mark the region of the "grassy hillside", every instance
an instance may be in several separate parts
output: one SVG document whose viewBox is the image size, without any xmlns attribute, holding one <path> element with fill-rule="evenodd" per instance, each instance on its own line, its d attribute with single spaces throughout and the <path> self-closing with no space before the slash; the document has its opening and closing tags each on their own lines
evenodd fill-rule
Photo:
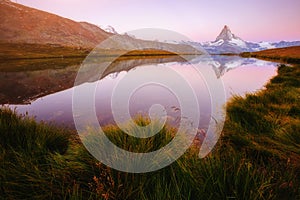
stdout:
<svg viewBox="0 0 300 200">
<path fill-rule="evenodd" d="M 88 53 L 92 50 L 90 49 L 86 49 L 71 47 L 64 47 L 59 45 L 43 44 L 36 44 L 16 43 L 0 43 L 0 58 L 4 63 L 6 60 L 17 59 L 34 59 L 57 58 L 72 58 L 81 57 L 83 58 L 88 55 Z"/>
<path fill-rule="evenodd" d="M 37 44 L 15 43 L 0 43 L 0 59 L 3 63 L 9 60 L 24 59 L 38 59 L 61 58 L 81 58 L 82 61 L 92 50 L 87 48 L 79 48 L 62 46 L 58 45 L 46 44 Z M 177 55 L 168 51 L 153 49 L 146 49 L 141 51 L 138 50 L 127 52 L 124 50 L 100 50 L 99 56 L 112 56 L 121 55 L 125 52 L 126 54 L 123 55 L 124 58 L 119 59 L 133 59 L 133 57 L 148 56 L 162 56 Z"/>
<path fill-rule="evenodd" d="M 291 47 L 281 48 L 271 49 L 255 52 L 246 52 L 241 54 L 242 57 L 251 57 L 269 60 L 273 60 L 286 63 L 300 63 L 300 46 L 295 46 Z"/>
</svg>

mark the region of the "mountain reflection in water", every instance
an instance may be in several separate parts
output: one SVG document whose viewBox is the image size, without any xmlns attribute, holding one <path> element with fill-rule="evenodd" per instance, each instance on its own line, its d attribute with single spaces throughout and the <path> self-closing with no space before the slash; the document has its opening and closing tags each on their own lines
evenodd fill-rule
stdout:
<svg viewBox="0 0 300 200">
<path fill-rule="evenodd" d="M 117 60 L 110 64 L 104 71 L 101 77 L 97 77 L 97 67 L 91 67 L 87 77 L 83 78 L 88 81 L 81 84 L 89 84 L 97 82 L 97 89 L 95 98 L 97 114 L 100 124 L 106 124 L 114 122 L 111 109 L 111 98 L 112 92 L 116 84 L 129 73 L 133 70 L 138 68 L 140 72 L 140 76 L 147 76 L 147 73 L 151 73 L 148 66 L 165 67 L 169 67 L 184 75 L 189 81 L 198 98 L 201 115 L 202 116 L 199 124 L 199 128 L 208 128 L 200 125 L 206 124 L 210 117 L 210 95 L 204 79 L 194 77 L 196 72 L 191 69 L 193 65 L 199 66 L 203 63 L 212 68 L 217 78 L 223 80 L 227 100 L 233 95 L 243 95 L 248 92 L 254 92 L 262 88 L 272 76 L 276 75 L 276 63 L 268 62 L 250 58 L 243 58 L 236 56 L 220 56 L 206 57 L 200 56 L 196 57 L 192 56 L 184 59 L 178 56 L 169 56 L 167 57 L 151 57 L 136 59 L 123 59 Z M 50 121 L 55 123 L 73 126 L 72 105 L 72 90 L 77 73 L 80 67 L 80 63 L 68 63 L 68 65 L 63 67 L 42 69 L 38 66 L 42 63 L 32 64 L 30 70 L 26 70 L 19 66 L 16 70 L 9 68 L 11 70 L 0 70 L 0 100 L 1 104 L 8 104 L 12 107 L 16 107 L 21 114 L 27 112 L 31 115 L 35 116 L 37 120 Z M 133 116 L 137 114 L 147 114 L 150 107 L 154 104 L 160 104 L 165 107 L 167 113 L 169 118 L 169 123 L 175 124 L 180 116 L 180 107 L 174 95 L 158 85 L 149 85 L 139 90 L 133 94 L 130 100 L 130 112 Z M 103 60 L 101 64 L 105 65 L 106 60 Z M 166 80 L 169 74 L 165 74 Z"/>
</svg>

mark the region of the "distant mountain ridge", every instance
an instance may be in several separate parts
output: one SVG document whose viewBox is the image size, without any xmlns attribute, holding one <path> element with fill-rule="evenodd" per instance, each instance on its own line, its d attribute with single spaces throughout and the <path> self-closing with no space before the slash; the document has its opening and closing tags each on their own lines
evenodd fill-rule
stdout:
<svg viewBox="0 0 300 200">
<path fill-rule="evenodd" d="M 134 50 L 138 47 L 140 50 L 147 49 L 152 49 L 163 50 L 180 54 L 202 54 L 203 52 L 185 44 L 172 44 L 155 41 L 152 41 L 137 39 L 127 34 L 119 35 L 112 26 L 109 26 L 104 30 L 97 26 L 86 22 L 78 22 L 49 13 L 15 3 L 8 0 L 0 0 L 0 10 L 1 14 L 0 23 L 0 43 L 18 44 L 22 43 L 27 44 L 50 44 L 50 46 L 56 46 L 56 45 L 68 47 L 83 48 L 93 49 L 102 42 L 109 38 L 112 44 L 107 47 L 108 49 L 129 50 Z"/>
<path fill-rule="evenodd" d="M 269 42 L 256 42 L 258 43 L 245 41 L 231 32 L 230 28 L 226 25 L 224 27 L 218 36 L 217 36 L 215 41 L 209 42 L 202 42 L 204 43 L 196 42 L 182 42 L 188 44 L 189 44 L 197 48 L 203 47 L 208 53 L 213 54 L 226 54 L 231 53 L 236 54 L 244 52 L 251 52 L 258 51 L 275 48 L 278 48 L 294 46 L 300 46 L 300 41 L 291 41 Z"/>
<path fill-rule="evenodd" d="M 201 53 L 205 50 L 211 54 L 219 54 L 249 52 L 258 51 L 273 48 L 277 48 L 293 46 L 300 46 L 300 41 L 289 42 L 287 41 L 283 41 L 275 43 L 265 42 L 254 43 L 245 41 L 232 33 L 229 27 L 225 25 L 223 29 L 213 42 L 204 42 L 180 41 L 182 42 L 174 41 L 148 41 L 135 39 L 135 38 L 126 34 L 122 35 L 118 34 L 112 26 L 108 26 L 104 30 L 97 26 L 86 22 L 76 22 L 66 18 L 61 17 L 57 15 L 42 11 L 11 2 L 10 0 L 0 0 L 0 43 L 18 43 L 41 44 L 47 44 L 81 48 L 93 48 L 97 45 L 111 36 L 117 35 L 121 36 L 117 39 L 124 44 L 123 47 L 127 46 L 129 47 L 133 45 L 138 47 L 143 46 L 148 46 L 148 48 L 152 48 L 168 50 L 178 53 Z M 195 51 L 192 47 L 198 49 L 198 52 Z"/>
</svg>

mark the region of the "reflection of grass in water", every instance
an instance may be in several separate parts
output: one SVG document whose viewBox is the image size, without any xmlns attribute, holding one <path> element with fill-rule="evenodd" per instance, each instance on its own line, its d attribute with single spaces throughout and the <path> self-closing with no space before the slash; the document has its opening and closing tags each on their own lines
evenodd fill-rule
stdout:
<svg viewBox="0 0 300 200">
<path fill-rule="evenodd" d="M 1 43 L 0 48 L 1 48 L 0 61 L 0 71 L 26 71 L 46 69 L 58 69 L 66 67 L 72 65 L 77 65 L 81 64 L 86 57 L 91 51 L 91 49 L 86 49 L 70 47 L 65 47 L 56 45 L 46 44 L 23 44 Z M 172 56 L 176 54 L 161 50 L 149 49 L 132 51 L 128 52 L 124 50 L 119 50 L 97 49 L 92 54 L 95 58 L 94 57 L 96 63 L 102 62 L 111 61 L 112 59 L 118 62 L 127 60 L 156 58 L 157 59 Z M 179 58 L 178 58 L 177 60 L 183 60 Z"/>
<path fill-rule="evenodd" d="M 33 59 L 10 59 L 0 62 L 0 76 L 4 77 L 0 81 L 0 102 L 5 103 L 18 104 L 27 103 L 39 97 L 70 88 L 73 86 L 77 74 L 84 59 L 79 57 L 73 58 L 55 58 Z M 95 81 L 102 78 L 111 73 L 123 71 L 127 71 L 135 67 L 147 64 L 152 64 L 166 62 L 182 61 L 181 57 L 172 55 L 142 56 L 133 55 L 131 56 L 123 56 L 116 59 L 106 68 L 101 77 L 96 76 L 100 69 L 104 68 L 106 62 L 111 61 L 114 57 L 104 56 L 95 58 L 96 65 L 92 65 L 85 74 L 86 76 L 84 80 Z"/>
<path fill-rule="evenodd" d="M 76 138 L 62 130 L 41 124 L 37 124 L 31 119 L 19 117 L 14 113 L 2 107 L 0 115 L 0 160 L 1 194 L 5 198 L 70 198 L 85 199 L 89 198 L 118 199 L 225 199 L 229 198 L 244 199 L 298 199 L 300 194 L 300 168 L 299 103 L 299 66 L 290 67 L 282 66 L 278 69 L 278 76 L 267 85 L 267 89 L 254 95 L 250 94 L 245 98 L 236 97 L 228 104 L 227 118 L 221 139 L 215 148 L 214 152 L 204 159 L 199 159 L 196 150 L 191 147 L 179 160 L 167 167 L 158 171 L 144 174 L 134 174 L 116 171 L 101 164 L 90 155 Z M 146 151 L 158 148 L 162 145 L 168 143 L 174 134 L 172 128 L 165 127 L 160 134 L 147 145 L 146 140 L 141 147 L 135 138 L 131 138 L 121 132 L 115 127 L 109 126 L 104 129 L 108 137 L 121 148 Z M 147 119 L 139 119 L 138 123 L 147 124 Z"/>
<path fill-rule="evenodd" d="M 79 66 L 82 62 L 84 58 L 63 58 L 65 59 L 57 58 L 47 58 L 43 59 L 24 59 L 10 60 L 6 60 L 0 63 L 0 70 L 3 72 L 11 72 L 28 71 L 32 71 L 50 69 L 63 69 L 70 66 L 77 65 Z"/>
<path fill-rule="evenodd" d="M 77 65 L 79 66 L 83 62 L 85 58 L 75 58 L 50 58 L 28 59 L 16 59 L 4 60 L 0 64 L 0 71 L 5 72 L 31 71 L 49 69 L 63 69 L 70 66 Z M 125 61 L 132 60 L 145 60 L 146 63 L 149 59 L 150 64 L 151 60 L 166 59 L 172 61 L 185 61 L 181 57 L 174 55 L 152 55 L 144 56 L 135 55 L 131 56 L 123 56 L 116 58 L 109 68 L 113 68 L 115 65 Z M 94 63 L 100 63 L 110 61 L 112 60 L 111 57 L 103 56 L 104 57 L 99 57 L 95 59 Z"/>
</svg>

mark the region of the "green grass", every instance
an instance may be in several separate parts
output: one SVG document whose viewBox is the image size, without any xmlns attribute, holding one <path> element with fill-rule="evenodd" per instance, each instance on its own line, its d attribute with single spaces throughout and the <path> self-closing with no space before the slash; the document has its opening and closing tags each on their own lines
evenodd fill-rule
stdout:
<svg viewBox="0 0 300 200">
<path fill-rule="evenodd" d="M 299 113 L 300 103 L 299 99 L 300 91 L 300 80 L 299 78 L 300 66 L 289 66 L 281 65 L 278 69 L 278 75 L 272 79 L 266 87 L 267 89 L 254 94 L 248 94 L 245 99 L 240 97 L 236 97 L 229 102 L 227 109 L 227 119 L 225 123 L 222 140 L 226 145 L 225 149 L 231 148 L 255 165 L 258 169 L 261 168 L 270 174 L 272 187 L 272 191 L 275 199 L 294 199 L 299 198 L 300 176 L 300 120 Z"/>
<path fill-rule="evenodd" d="M 7 199 L 21 199 L 25 198 L 30 199 L 61 198 L 65 196 L 72 187 L 77 183 L 73 181 L 73 174 L 85 171 L 81 162 L 70 160 L 68 153 L 71 146 L 71 134 L 66 130 L 50 126 L 42 123 L 38 124 L 33 119 L 26 116 L 19 116 L 14 112 L 5 107 L 0 109 L 0 125 L 1 139 L 0 148 L 1 150 L 0 155 L 1 165 L 0 169 L 1 185 L 1 197 Z"/>
<path fill-rule="evenodd" d="M 265 152 L 277 157 L 280 159 L 289 159 L 292 152 L 299 155 L 291 158 L 297 160 L 300 158 L 300 125 L 299 110 L 300 106 L 299 97 L 300 91 L 299 66 L 291 67 L 281 65 L 278 70 L 279 75 L 272 79 L 270 84 L 266 86 L 267 89 L 254 94 L 248 94 L 245 99 L 236 96 L 228 105 L 227 113 L 228 119 L 226 122 L 224 131 L 229 133 L 224 135 L 227 137 L 234 137 L 233 141 L 237 139 L 237 146 L 243 146 L 238 138 L 244 139 L 245 147 L 246 150 L 256 151 L 260 153 Z"/>
<path fill-rule="evenodd" d="M 198 158 L 197 146 L 193 146 L 179 159 L 167 167 L 155 172 L 137 174 L 121 172 L 110 168 L 100 163 L 91 156 L 79 141 L 75 134 L 71 134 L 69 130 L 50 126 L 42 123 L 36 123 L 34 119 L 27 116 L 21 116 L 5 107 L 0 108 L 0 184 L 0 196 L 5 199 L 134 199 L 296 199 L 300 199 L 300 119 L 299 115 L 300 105 L 299 99 L 300 93 L 299 83 L 300 65 L 291 67 L 282 65 L 278 69 L 278 75 L 272 79 L 265 89 L 255 94 L 248 94 L 246 98 L 236 97 L 229 102 L 227 108 L 227 117 L 221 138 L 211 154 L 202 160 Z M 104 128 L 107 137 L 117 145 L 127 150 L 138 152 L 146 152 L 155 150 L 168 143 L 174 136 L 175 129 L 167 125 L 156 135 L 148 139 L 139 139 L 129 136 L 116 127 L 111 125 Z M 140 125 L 147 125 L 150 121 L 146 118 L 136 117 L 136 123 Z M 134 127 L 128 126 L 128 131 L 136 131 Z"/>
</svg>

